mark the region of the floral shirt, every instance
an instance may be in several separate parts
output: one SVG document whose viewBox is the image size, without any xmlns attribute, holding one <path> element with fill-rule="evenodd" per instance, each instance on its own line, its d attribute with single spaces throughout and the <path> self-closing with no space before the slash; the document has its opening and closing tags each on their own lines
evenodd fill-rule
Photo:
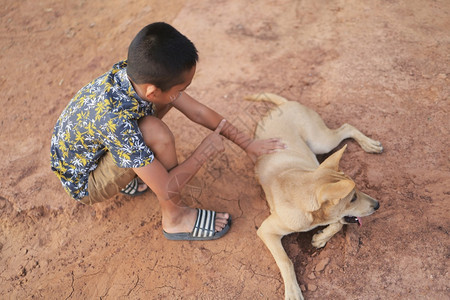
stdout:
<svg viewBox="0 0 450 300">
<path fill-rule="evenodd" d="M 74 198 L 78 200 L 88 195 L 87 189 L 89 173 L 96 169 L 99 160 L 108 150 L 111 154 L 117 166 L 125 168 L 135 168 L 144 166 L 152 162 L 155 154 L 146 146 L 138 126 L 138 119 L 145 116 L 154 114 L 152 103 L 142 100 L 134 90 L 127 76 L 126 69 L 127 61 L 121 61 L 113 66 L 111 70 L 88 84 L 79 91 L 64 110 L 56 123 L 51 141 L 51 167 L 60 179 L 65 190 Z"/>
</svg>

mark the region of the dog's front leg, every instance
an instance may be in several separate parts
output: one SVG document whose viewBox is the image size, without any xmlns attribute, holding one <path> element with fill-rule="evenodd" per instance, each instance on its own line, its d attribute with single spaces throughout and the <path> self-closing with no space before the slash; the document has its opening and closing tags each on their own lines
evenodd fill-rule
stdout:
<svg viewBox="0 0 450 300">
<path fill-rule="evenodd" d="M 321 248 L 325 246 L 325 244 L 329 241 L 331 237 L 341 230 L 343 226 L 340 222 L 336 222 L 331 224 L 313 236 L 312 241 L 312 245 L 317 248 Z"/>
<path fill-rule="evenodd" d="M 303 300 L 304 299 L 297 281 L 293 264 L 287 255 L 282 245 L 281 240 L 282 237 L 289 232 L 285 233 L 284 230 L 280 229 L 274 217 L 271 215 L 263 222 L 257 233 L 270 251 L 274 258 L 280 270 L 285 286 L 285 299 Z"/>
</svg>

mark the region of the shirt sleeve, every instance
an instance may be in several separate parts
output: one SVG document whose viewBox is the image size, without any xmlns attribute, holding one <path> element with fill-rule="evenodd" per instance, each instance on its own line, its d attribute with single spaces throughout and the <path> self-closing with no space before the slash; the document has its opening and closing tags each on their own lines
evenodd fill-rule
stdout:
<svg viewBox="0 0 450 300">
<path fill-rule="evenodd" d="M 124 168 L 139 168 L 151 163 L 154 158 L 154 154 L 151 150 L 145 143 L 141 132 L 138 126 L 137 120 L 125 120 L 118 118 L 108 121 L 108 126 L 107 135 L 105 141 L 105 145 L 113 157 L 117 166 Z"/>
</svg>

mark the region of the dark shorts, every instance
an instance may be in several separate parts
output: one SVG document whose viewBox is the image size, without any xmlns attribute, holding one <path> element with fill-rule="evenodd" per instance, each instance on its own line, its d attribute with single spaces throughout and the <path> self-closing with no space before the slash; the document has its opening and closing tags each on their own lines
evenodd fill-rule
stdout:
<svg viewBox="0 0 450 300">
<path fill-rule="evenodd" d="M 88 181 L 88 195 L 80 200 L 81 203 L 92 205 L 92 204 L 104 201 L 111 198 L 120 192 L 132 179 L 136 177 L 136 173 L 130 168 L 119 168 L 115 164 L 111 154 L 108 151 L 100 160 L 96 169 L 90 173 Z"/>
</svg>

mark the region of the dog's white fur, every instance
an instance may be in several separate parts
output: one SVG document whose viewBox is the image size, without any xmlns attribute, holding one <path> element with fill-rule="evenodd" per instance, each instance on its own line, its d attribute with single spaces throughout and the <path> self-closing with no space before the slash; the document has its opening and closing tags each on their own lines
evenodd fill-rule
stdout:
<svg viewBox="0 0 450 300">
<path fill-rule="evenodd" d="M 346 224 L 344 217 L 353 217 L 346 220 L 351 220 L 372 214 L 379 206 L 378 201 L 359 191 L 351 179 L 339 171 L 339 163 L 346 146 L 329 157 L 320 166 L 315 154 L 328 153 L 339 145 L 341 141 L 347 138 L 354 138 L 366 152 L 381 153 L 383 149 L 380 142 L 372 140 L 351 125 L 345 124 L 335 130 L 329 129 L 318 114 L 312 110 L 298 103 L 270 93 L 264 93 L 248 97 L 247 100 L 272 102 L 277 105 L 258 124 L 254 138 L 263 139 L 278 137 L 287 145 L 287 149 L 260 157 L 255 165 L 256 176 L 263 188 L 272 214 L 262 224 L 257 232 L 272 254 L 279 268 L 285 284 L 285 299 L 304 299 L 296 279 L 293 265 L 282 246 L 281 237 L 294 232 L 306 232 L 318 226 L 329 226 L 313 236 L 312 245 L 318 248 L 325 246 L 328 240 Z"/>
</svg>

